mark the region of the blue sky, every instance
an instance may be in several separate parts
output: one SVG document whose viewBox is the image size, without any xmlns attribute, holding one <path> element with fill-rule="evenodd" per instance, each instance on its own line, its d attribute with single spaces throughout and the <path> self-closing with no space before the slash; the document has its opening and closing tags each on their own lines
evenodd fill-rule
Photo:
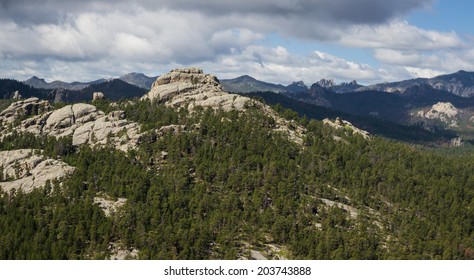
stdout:
<svg viewBox="0 0 474 280">
<path fill-rule="evenodd" d="M 442 31 L 449 31 L 453 30 L 462 35 L 463 33 L 468 34 L 473 34 L 474 19 L 473 19 L 472 14 L 474 10 L 474 1 L 464 0 L 456 0 L 448 1 L 444 0 L 434 1 L 434 5 L 429 9 L 416 10 L 410 13 L 407 18 L 409 22 L 422 28 L 439 30 Z"/>
<path fill-rule="evenodd" d="M 363 84 L 432 76 L 464 70 L 474 71 L 474 44 L 473 19 L 474 1 L 460 0 L 403 0 L 393 1 L 371 0 L 213 0 L 200 1 L 180 0 L 117 0 L 113 2 L 102 0 L 0 0 L 0 77 L 24 80 L 34 75 L 48 80 L 85 81 L 118 76 L 131 72 L 140 72 L 150 75 L 159 75 L 174 68 L 191 66 L 200 67 L 220 78 L 231 78 L 246 74 L 270 82 L 286 84 L 301 80 L 310 85 L 322 78 L 332 78 L 339 82 L 357 80 Z"/>
</svg>

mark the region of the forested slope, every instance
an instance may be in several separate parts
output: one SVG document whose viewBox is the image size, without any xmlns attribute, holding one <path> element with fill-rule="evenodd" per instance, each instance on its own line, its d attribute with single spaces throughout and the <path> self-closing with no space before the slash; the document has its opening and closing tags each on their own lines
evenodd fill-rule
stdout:
<svg viewBox="0 0 474 280">
<path fill-rule="evenodd" d="M 454 157 L 421 150 L 411 146 L 374 137 L 367 140 L 346 130 L 337 131 L 314 120 L 300 119 L 288 111 L 282 113 L 296 126 L 300 125 L 306 128 L 303 145 L 298 145 L 281 133 L 275 132 L 275 120 L 258 109 L 250 107 L 243 111 L 232 110 L 228 112 L 199 107 L 191 113 L 184 108 L 174 109 L 148 101 L 135 101 L 117 104 L 130 120 L 140 123 L 144 134 L 137 149 L 121 152 L 111 146 L 72 146 L 70 138 L 49 138 L 17 133 L 4 137 L 0 145 L 0 150 L 31 148 L 42 150 L 45 156 L 63 160 L 77 170 L 64 182 L 53 182 L 28 194 L 19 191 L 0 194 L 0 259 L 103 259 L 111 256 L 111 247 L 117 246 L 130 251 L 136 248 L 140 259 L 233 259 L 250 257 L 250 250 L 260 250 L 269 258 L 323 259 L 474 259 L 474 157 L 470 154 Z M 108 217 L 95 201 L 98 195 L 113 200 L 125 198 L 126 204 Z M 104 112 L 117 110 L 117 105 L 103 101 L 94 104 Z"/>
</svg>

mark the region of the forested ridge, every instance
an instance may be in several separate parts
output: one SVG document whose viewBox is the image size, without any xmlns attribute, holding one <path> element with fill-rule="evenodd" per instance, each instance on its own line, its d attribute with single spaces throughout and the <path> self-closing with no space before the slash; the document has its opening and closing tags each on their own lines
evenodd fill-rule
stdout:
<svg viewBox="0 0 474 280">
<path fill-rule="evenodd" d="M 184 109 L 177 110 L 147 101 L 135 101 L 118 104 L 129 120 L 140 123 L 145 134 L 136 150 L 122 152 L 110 146 L 73 146 L 70 138 L 43 138 L 24 133 L 14 133 L 0 141 L 0 151 L 29 148 L 42 150 L 45 156 L 60 159 L 76 168 L 72 176 L 62 182 L 53 182 L 28 194 L 19 191 L 0 194 L 0 259 L 102 259 L 110 257 L 111 243 L 130 249 L 137 249 L 139 259 L 226 259 L 249 258 L 251 249 L 268 252 L 268 257 L 298 259 L 474 259 L 474 154 L 448 155 L 373 136 L 368 140 L 349 131 L 337 131 L 317 121 L 298 117 L 297 113 L 279 108 L 279 113 L 293 123 L 306 127 L 303 146 L 292 142 L 282 133 L 275 132 L 275 120 L 256 108 L 249 107 L 246 111 L 225 112 L 208 108 L 199 108 L 192 113 Z M 109 218 L 93 200 L 101 194 L 113 199 L 126 198 L 127 203 Z M 104 112 L 114 110 L 106 100 L 93 103 Z"/>
</svg>

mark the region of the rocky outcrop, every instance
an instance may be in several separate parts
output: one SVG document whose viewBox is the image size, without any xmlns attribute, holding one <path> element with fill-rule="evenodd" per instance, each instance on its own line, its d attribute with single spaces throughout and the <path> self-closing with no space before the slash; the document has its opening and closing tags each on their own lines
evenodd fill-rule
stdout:
<svg viewBox="0 0 474 280">
<path fill-rule="evenodd" d="M 109 243 L 110 260 L 123 260 L 134 259 L 138 259 L 139 250 L 138 250 L 134 248 L 126 248 L 122 243 L 118 243 L 113 242 Z"/>
<path fill-rule="evenodd" d="M 184 69 L 176 69 L 158 78 L 153 85 L 149 93 L 141 98 L 145 100 L 154 100 L 162 102 L 171 107 L 186 107 L 191 111 L 198 106 L 209 107 L 226 111 L 234 110 L 245 111 L 247 106 L 251 106 L 259 108 L 266 114 L 274 118 L 276 124 L 275 130 L 287 135 L 289 139 L 299 144 L 302 144 L 302 136 L 304 133 L 304 128 L 294 123 L 292 123 L 280 117 L 268 106 L 252 99 L 235 94 L 231 94 L 224 91 L 219 81 L 215 76 L 203 73 L 203 70 L 195 68 L 188 68 Z"/>
<path fill-rule="evenodd" d="M 40 100 L 35 97 L 24 100 L 18 101 L 13 103 L 7 108 L 0 113 L 0 127 L 12 124 L 16 121 L 27 118 L 29 116 L 40 114 L 47 111 L 51 109 L 51 107 L 48 101 Z"/>
<path fill-rule="evenodd" d="M 358 128 L 353 125 L 349 122 L 345 120 L 339 119 L 341 118 L 336 118 L 335 122 L 328 119 L 324 119 L 322 124 L 328 125 L 335 129 L 342 130 L 343 130 L 347 132 L 351 132 L 360 135 L 366 139 L 370 139 L 370 135 L 368 132 Z"/>
<path fill-rule="evenodd" d="M 105 95 L 101 92 L 93 92 L 93 98 L 94 102 L 96 100 L 101 100 L 105 98 Z"/>
<path fill-rule="evenodd" d="M 336 84 L 334 80 L 332 79 L 322 79 L 315 84 L 317 84 L 322 87 L 324 88 L 328 88 L 328 89 L 332 87 L 336 86 Z"/>
<path fill-rule="evenodd" d="M 128 201 L 124 198 L 120 198 L 115 201 L 110 199 L 99 196 L 98 197 L 94 197 L 94 204 L 97 204 L 104 212 L 105 216 L 109 217 L 114 213 Z"/>
<path fill-rule="evenodd" d="M 4 191 L 8 192 L 13 189 L 20 189 L 25 192 L 30 192 L 34 189 L 45 185 L 48 180 L 50 181 L 59 180 L 71 174 L 74 170 L 74 168 L 61 161 L 47 158 L 41 155 L 40 156 L 40 151 L 29 149 L 20 149 L 22 150 L 4 151 L 0 151 L 0 165 L 1 169 L 0 180 L 0 188 Z"/>
<path fill-rule="evenodd" d="M 18 90 L 14 92 L 12 98 L 13 99 L 21 99 L 22 97 L 19 91 Z"/>
<path fill-rule="evenodd" d="M 417 112 L 417 116 L 423 118 L 434 120 L 438 120 L 446 124 L 450 127 L 458 127 L 459 113 L 461 112 L 452 104 L 448 102 L 438 102 L 431 107 L 427 112 L 421 110 Z"/>
<path fill-rule="evenodd" d="M 44 135 L 53 136 L 57 138 L 71 136 L 73 145 L 77 145 L 88 144 L 92 146 L 110 143 L 119 149 L 126 150 L 133 148 L 137 145 L 140 135 L 139 131 L 140 127 L 137 123 L 126 121 L 124 111 L 116 111 L 112 112 L 107 115 L 92 105 L 80 103 L 72 105 L 68 105 L 56 110 L 43 112 L 45 108 L 52 109 L 46 101 L 41 101 L 36 98 L 26 100 L 14 103 L 9 107 L 0 113 L 0 124 L 11 124 L 25 115 L 29 115 L 28 108 L 42 108 L 41 113 L 25 119 L 17 126 L 13 128 L 18 131 L 28 132 L 38 135 Z M 2 125 L 3 131 L 0 127 L 0 136 L 10 133 L 6 126 Z"/>
<path fill-rule="evenodd" d="M 458 137 L 456 138 L 454 138 L 450 140 L 450 146 L 455 147 L 460 147 L 464 145 L 463 140 L 462 142 L 462 138 Z"/>
<path fill-rule="evenodd" d="M 187 68 L 185 69 L 176 69 L 166 74 L 159 77 L 152 86 L 151 91 L 141 98 L 144 99 L 155 100 L 165 102 L 167 106 L 178 107 L 186 106 L 191 110 L 197 106 L 210 107 L 227 111 L 234 109 L 241 110 L 250 99 L 234 94 L 230 94 L 224 91 L 218 80 L 215 76 L 208 74 L 204 74 L 201 69 L 193 68 Z"/>
</svg>

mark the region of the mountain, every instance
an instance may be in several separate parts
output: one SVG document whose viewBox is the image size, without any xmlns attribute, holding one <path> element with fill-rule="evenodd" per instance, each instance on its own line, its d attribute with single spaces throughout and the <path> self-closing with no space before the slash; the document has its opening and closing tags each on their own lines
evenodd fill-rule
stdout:
<svg viewBox="0 0 474 280">
<path fill-rule="evenodd" d="M 13 98 L 16 91 L 22 98 L 37 97 L 44 99 L 48 99 L 51 98 L 50 91 L 45 89 L 35 88 L 23 83 L 16 80 L 8 79 L 0 79 L 0 99 L 6 99 Z"/>
<path fill-rule="evenodd" d="M 349 92 L 342 94 L 338 94 L 315 83 L 307 92 L 302 92 L 295 94 L 281 94 L 293 99 L 310 104 L 326 107 L 338 111 L 355 115 L 375 117 L 397 123 L 407 125 L 420 123 L 425 123 L 427 128 L 432 129 L 436 127 L 444 129 L 454 129 L 462 135 L 471 135 L 474 131 L 471 119 L 474 115 L 474 98 L 466 98 L 455 95 L 445 91 L 433 89 L 430 85 L 414 85 L 406 88 L 404 94 L 396 94 L 387 92 L 373 91 Z M 453 119 L 448 122 L 435 122 L 426 118 L 420 118 L 419 111 L 430 111 L 432 106 L 440 102 L 447 103 L 460 110 L 459 119 Z M 455 126 L 451 125 L 455 121 Z"/>
<path fill-rule="evenodd" d="M 474 72 L 467 72 L 462 70 L 452 74 L 438 76 L 433 78 L 420 78 L 395 82 L 372 85 L 359 88 L 358 91 L 363 91 L 372 90 L 388 92 L 398 92 L 403 95 L 407 89 L 414 86 L 429 86 L 434 89 L 449 92 L 455 95 L 463 97 L 474 97 Z"/>
<path fill-rule="evenodd" d="M 454 129 L 460 134 L 474 139 L 474 127 L 470 118 L 474 116 L 474 98 L 469 98 L 471 87 L 474 91 L 474 73 L 461 71 L 456 73 L 437 77 L 430 79 L 416 79 L 369 86 L 362 86 L 355 81 L 337 84 L 331 79 L 322 79 L 314 84 L 309 88 L 301 82 L 294 83 L 286 87 L 262 82 L 248 76 L 244 76 L 231 80 L 226 80 L 228 88 L 232 88 L 234 92 L 245 93 L 272 92 L 303 102 L 332 109 L 336 111 L 357 115 L 380 118 L 403 125 L 410 125 L 422 123 L 427 129 Z M 449 122 L 437 121 L 432 119 L 420 117 L 419 111 L 430 111 L 432 107 L 439 102 L 452 104 L 454 108 L 459 109 L 459 119 L 453 119 Z"/>
<path fill-rule="evenodd" d="M 282 85 L 278 85 L 261 81 L 258 80 L 248 75 L 244 75 L 234 79 L 224 79 L 220 80 L 222 86 L 225 90 L 229 92 L 242 93 L 265 91 L 270 91 L 278 93 L 282 93 L 287 91 L 286 87 Z"/>
<path fill-rule="evenodd" d="M 446 155 L 440 152 L 371 135 L 356 126 L 353 121 L 343 120 L 337 111 L 300 102 L 280 94 L 260 92 L 257 99 L 225 92 L 216 77 L 195 68 L 174 70 L 159 77 L 151 90 L 140 99 L 52 105 L 48 101 L 35 98 L 14 101 L 0 112 L 0 259 L 157 259 L 161 260 L 232 259 L 474 259 L 474 197 L 472 169 L 474 165 L 473 150 L 466 147 L 456 149 L 461 156 Z M 456 115 L 454 105 L 438 104 L 422 116 L 438 118 Z M 307 96 L 322 95 L 334 104 L 338 102 L 329 95 L 341 96 L 316 84 L 308 91 Z M 281 105 L 269 106 L 261 98 L 304 110 L 319 119 L 300 118 L 297 113 Z M 309 274 L 307 270 L 300 270 L 299 274 Z M 389 127 L 391 122 L 378 122 Z"/>
<path fill-rule="evenodd" d="M 327 118 L 333 119 L 340 118 L 349 121 L 357 127 L 369 132 L 371 134 L 381 136 L 390 139 L 401 141 L 430 145 L 434 143 L 446 143 L 458 137 L 454 132 L 442 130 L 432 131 L 427 129 L 423 126 L 416 122 L 409 124 L 402 124 L 375 116 L 371 115 L 367 115 L 353 114 L 313 104 L 309 102 L 300 101 L 293 98 L 271 92 L 260 92 L 256 93 L 247 93 L 241 95 L 264 100 L 268 104 L 275 106 L 281 106 L 284 108 L 290 109 L 298 113 L 301 117 L 305 116 L 310 119 L 320 120 L 321 121 Z"/>
<path fill-rule="evenodd" d="M 359 89 L 363 87 L 363 86 L 358 84 L 357 81 L 354 80 L 350 82 L 343 82 L 339 84 L 336 84 L 329 89 L 337 93 L 344 93 L 357 91 Z"/>
<path fill-rule="evenodd" d="M 52 90 L 52 94 L 55 102 L 78 102 L 91 101 L 93 98 L 93 92 L 99 92 L 103 93 L 105 98 L 115 101 L 128 98 L 129 99 L 136 97 L 141 97 L 146 91 L 145 89 L 129 84 L 121 80 L 117 79 L 113 79 L 100 83 L 92 84 L 86 87 L 81 90 L 74 90 L 56 89 Z"/>
<path fill-rule="evenodd" d="M 133 72 L 122 76 L 117 79 L 119 79 L 129 84 L 137 86 L 148 90 L 151 89 L 152 85 L 156 80 L 159 77 L 150 77 L 145 75 L 141 73 L 137 73 Z"/>
<path fill-rule="evenodd" d="M 304 83 L 303 81 L 298 81 L 300 82 L 294 82 L 286 87 L 287 91 L 293 93 L 304 92 L 308 90 L 308 88 Z"/>
<path fill-rule="evenodd" d="M 141 97 L 147 90 L 127 83 L 119 79 L 99 80 L 93 82 L 87 85 L 82 83 L 79 90 L 67 89 L 68 88 L 76 88 L 71 84 L 66 88 L 62 87 L 58 88 L 47 88 L 35 87 L 15 80 L 1 79 L 0 82 L 0 98 L 5 99 L 12 98 L 16 91 L 23 98 L 36 97 L 56 102 L 74 102 L 91 101 L 93 97 L 93 92 L 102 92 L 107 99 L 116 101 L 125 98 L 130 99 L 136 97 Z M 34 78 L 29 80 L 31 84 L 36 84 L 36 86 L 40 86 L 42 79 Z M 51 83 L 46 86 L 51 87 L 58 85 L 60 83 Z"/>
<path fill-rule="evenodd" d="M 89 97 L 85 100 L 91 100 L 93 92 L 102 92 L 107 99 L 111 100 L 130 99 L 143 96 L 147 91 L 147 90 L 134 85 L 130 84 L 119 79 L 113 79 L 105 82 L 92 84 L 80 91 L 82 95 Z"/>
<path fill-rule="evenodd" d="M 46 82 L 44 79 L 33 76 L 33 77 L 27 80 L 23 81 L 23 83 L 35 88 L 50 89 L 56 89 L 77 90 L 81 90 L 85 88 L 90 85 L 95 84 L 102 83 L 106 81 L 106 79 L 101 79 L 89 82 L 75 82 L 69 83 L 61 81 L 54 81 L 50 83 Z"/>
</svg>

